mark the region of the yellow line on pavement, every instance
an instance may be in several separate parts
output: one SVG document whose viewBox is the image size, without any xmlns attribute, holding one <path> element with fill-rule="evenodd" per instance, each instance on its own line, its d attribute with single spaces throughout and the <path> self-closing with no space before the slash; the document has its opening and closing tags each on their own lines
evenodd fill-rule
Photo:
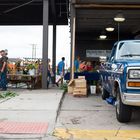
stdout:
<svg viewBox="0 0 140 140">
<path fill-rule="evenodd" d="M 54 132 L 54 136 L 59 137 L 57 138 L 61 138 L 65 140 L 73 138 L 74 139 L 83 140 L 81 139 L 88 140 L 86 139 L 93 140 L 138 140 L 138 139 L 140 140 L 140 130 L 118 130 L 120 131 L 116 130 L 88 130 L 74 129 L 70 129 L 56 128 Z"/>
</svg>

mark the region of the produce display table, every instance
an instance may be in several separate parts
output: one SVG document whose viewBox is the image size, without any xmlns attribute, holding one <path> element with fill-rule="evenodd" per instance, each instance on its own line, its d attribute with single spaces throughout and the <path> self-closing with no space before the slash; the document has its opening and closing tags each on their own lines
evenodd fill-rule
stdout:
<svg viewBox="0 0 140 140">
<path fill-rule="evenodd" d="M 39 75 L 33 75 L 19 74 L 9 74 L 7 75 L 8 81 L 8 82 L 12 84 L 16 84 L 16 88 L 17 86 L 17 84 L 20 83 L 24 83 L 27 85 L 27 89 L 28 88 L 34 89 L 36 87 L 34 86 L 38 84 L 37 83 L 41 81 L 41 76 Z"/>
<path fill-rule="evenodd" d="M 98 81 L 99 79 L 100 74 L 99 73 L 95 71 L 96 72 L 75 72 L 74 74 L 74 78 L 78 78 L 78 76 L 85 76 L 85 79 L 89 81 L 93 80 L 94 81 Z M 64 75 L 64 80 L 70 80 L 70 72 L 69 72 Z"/>
</svg>

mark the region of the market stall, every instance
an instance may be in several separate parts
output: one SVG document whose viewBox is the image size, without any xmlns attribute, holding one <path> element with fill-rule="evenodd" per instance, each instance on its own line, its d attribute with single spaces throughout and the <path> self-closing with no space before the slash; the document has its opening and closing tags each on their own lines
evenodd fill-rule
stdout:
<svg viewBox="0 0 140 140">
<path fill-rule="evenodd" d="M 31 61 L 26 59 L 24 61 L 24 59 L 19 61 L 19 60 L 15 62 L 11 61 L 9 61 L 8 66 L 8 73 L 7 75 L 8 83 L 12 85 L 16 85 L 16 87 L 21 84 L 25 84 L 27 88 L 33 89 L 37 88 L 41 88 L 41 72 L 42 64 L 40 60 L 36 61 L 31 60 L 33 61 Z"/>
</svg>

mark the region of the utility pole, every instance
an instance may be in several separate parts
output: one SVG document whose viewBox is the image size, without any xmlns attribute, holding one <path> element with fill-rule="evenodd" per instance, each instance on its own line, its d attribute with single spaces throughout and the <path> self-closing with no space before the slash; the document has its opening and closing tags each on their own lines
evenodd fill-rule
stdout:
<svg viewBox="0 0 140 140">
<path fill-rule="evenodd" d="M 37 44 L 30 44 L 32 47 L 32 62 L 35 57 L 36 60 L 36 48 Z"/>
</svg>

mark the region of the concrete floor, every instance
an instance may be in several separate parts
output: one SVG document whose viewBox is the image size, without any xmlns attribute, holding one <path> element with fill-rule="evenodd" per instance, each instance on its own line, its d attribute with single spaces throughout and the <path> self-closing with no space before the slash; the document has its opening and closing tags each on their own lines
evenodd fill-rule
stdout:
<svg viewBox="0 0 140 140">
<path fill-rule="evenodd" d="M 63 96 L 63 91 L 57 90 L 59 89 L 53 90 L 25 90 L 17 89 L 14 91 L 20 95 L 4 102 L 0 103 L 0 121 L 8 121 L 31 122 L 48 122 L 49 126 L 48 133 L 44 135 L 30 135 L 0 134 L 0 140 L 17 140 L 15 139 L 24 140 L 140 140 L 140 109 L 134 109 L 134 111 L 131 122 L 123 124 L 118 122 L 115 115 L 115 107 L 106 103 L 106 102 L 101 99 L 100 95 L 94 95 L 87 97 L 89 98 L 84 97 L 82 98 L 74 97 L 70 94 L 66 94 L 64 98 L 63 102 L 60 109 L 60 103 Z M 56 120 L 58 109 L 59 111 L 57 122 Z"/>
<path fill-rule="evenodd" d="M 89 139 L 100 140 L 132 140 L 132 138 L 139 139 L 140 139 L 140 109 L 134 109 L 134 112 L 132 117 L 132 121 L 129 123 L 120 123 L 116 120 L 115 111 L 115 107 L 106 103 L 106 101 L 103 101 L 100 96 L 94 95 L 87 98 L 86 97 L 82 98 L 74 97 L 70 94 L 66 94 L 58 117 L 56 126 L 56 130 L 53 135 L 55 135 L 61 139 L 65 139 L 76 140 L 85 139 L 85 140 Z M 108 132 L 111 136 L 109 137 Z M 131 136 L 128 135 L 131 133 Z M 118 135 L 121 134 L 121 136 Z M 104 135 L 102 134 L 105 133 Z"/>
</svg>

